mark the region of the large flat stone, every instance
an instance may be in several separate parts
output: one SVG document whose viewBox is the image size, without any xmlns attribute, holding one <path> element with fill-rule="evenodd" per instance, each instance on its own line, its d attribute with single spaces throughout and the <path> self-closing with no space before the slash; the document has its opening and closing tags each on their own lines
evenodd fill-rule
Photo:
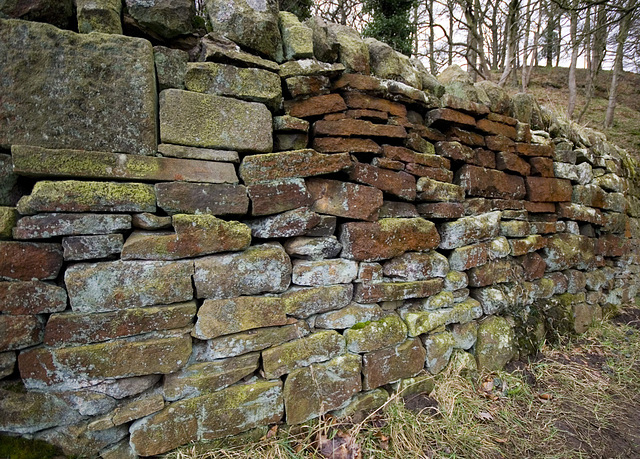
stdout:
<svg viewBox="0 0 640 459">
<path fill-rule="evenodd" d="M 126 309 L 122 310 L 102 313 L 88 314 L 71 312 L 51 315 L 45 328 L 44 343 L 50 346 L 73 345 L 86 344 L 124 337 L 133 336 L 158 330 L 178 329 L 191 326 L 196 314 L 196 302 L 187 302 L 173 305 Z"/>
<path fill-rule="evenodd" d="M 260 183 L 247 187 L 247 191 L 252 204 L 251 211 L 252 215 L 256 216 L 276 214 L 290 210 L 311 205 L 313 201 L 302 178 L 287 178 Z"/>
<path fill-rule="evenodd" d="M 294 288 L 284 293 L 280 297 L 285 304 L 285 310 L 288 315 L 303 319 L 315 314 L 323 313 L 329 311 L 342 309 L 350 303 L 353 295 L 353 284 L 345 284 L 343 285 L 336 285 L 305 288 Z"/>
<path fill-rule="evenodd" d="M 5 314 L 0 316 L 0 352 L 12 350 L 17 350 L 34 346 L 42 342 L 44 321 L 38 316 L 32 315 L 11 315 Z"/>
<path fill-rule="evenodd" d="M 275 297 L 259 297 L 245 296 L 230 299 L 205 300 L 198 312 L 198 319 L 192 333 L 194 337 L 201 339 L 211 339 L 220 336 L 257 328 L 276 326 L 288 324 L 283 301 Z"/>
<path fill-rule="evenodd" d="M 43 280 L 56 278 L 62 266 L 62 250 L 60 244 L 48 243 L 37 243 L 6 241 L 0 241 L 0 279 L 30 280 L 35 279 Z"/>
<path fill-rule="evenodd" d="M 104 235 L 93 235 L 65 237 L 62 242 L 64 261 L 78 261 L 107 258 L 111 258 L 120 254 L 122 250 L 124 240 L 122 234 L 108 234 Z"/>
<path fill-rule="evenodd" d="M 240 253 L 215 255 L 195 260 L 195 270 L 194 281 L 197 297 L 214 299 L 229 298 L 244 295 L 256 295 L 262 293 L 276 293 L 285 291 L 289 286 L 291 279 L 291 261 L 281 245 L 274 243 L 252 246 Z"/>
<path fill-rule="evenodd" d="M 247 185 L 251 185 L 265 181 L 299 177 L 308 177 L 341 171 L 351 166 L 351 161 L 348 153 L 332 154 L 323 154 L 310 149 L 249 156 L 244 158 L 240 167 L 240 176 Z"/>
<path fill-rule="evenodd" d="M 52 213 L 23 217 L 18 221 L 13 231 L 14 239 L 41 239 L 59 236 L 88 235 L 108 234 L 131 229 L 131 215 L 105 214 L 64 214 Z"/>
<path fill-rule="evenodd" d="M 521 199 L 525 197 L 526 192 L 524 179 L 518 176 L 507 174 L 501 171 L 479 167 L 471 165 L 464 165 L 456 174 L 454 181 L 457 184 L 465 188 L 468 194 L 472 196 L 478 196 L 490 198 L 513 199 Z"/>
<path fill-rule="evenodd" d="M 430 279 L 423 280 L 400 282 L 386 282 L 364 283 L 357 284 L 354 296 L 355 301 L 366 303 L 374 303 L 384 301 L 395 301 L 413 298 L 424 298 L 435 294 L 442 290 L 444 283 L 443 279 Z"/>
<path fill-rule="evenodd" d="M 309 419 L 317 417 L 326 412 L 340 407 L 362 389 L 361 376 L 361 357 L 356 355 L 348 354 L 333 359 L 325 363 L 319 363 L 295 370 L 286 378 L 284 389 L 284 395 L 287 423 L 291 425 L 299 424 Z"/>
<path fill-rule="evenodd" d="M 346 223 L 342 225 L 340 240 L 343 246 L 342 255 L 347 258 L 359 261 L 376 261 L 396 257 L 408 251 L 423 251 L 434 248 L 440 243 L 440 237 L 433 223 L 421 218 L 388 218 L 374 223 L 364 222 Z"/>
<path fill-rule="evenodd" d="M 248 151 L 267 152 L 272 151 L 272 115 L 265 105 L 259 103 L 242 101 L 232 98 L 172 89 L 167 89 L 160 94 L 160 137 L 162 142 L 198 147 L 226 149 L 244 152 Z"/>
<path fill-rule="evenodd" d="M 367 390 L 374 389 L 388 383 L 404 378 L 408 378 L 414 376 L 423 368 L 425 363 L 426 351 L 419 339 L 409 339 L 403 343 L 393 347 L 381 349 L 368 353 L 363 356 L 363 389 Z"/>
<path fill-rule="evenodd" d="M 571 180 L 543 177 L 526 177 L 527 200 L 538 202 L 554 202 L 571 201 L 573 189 L 572 190 Z"/>
<path fill-rule="evenodd" d="M 334 180 L 316 178 L 307 180 L 307 187 L 312 197 L 313 201 L 312 210 L 319 213 L 364 220 L 377 220 L 379 210 L 383 203 L 383 193 L 378 189 L 373 187 Z"/>
<path fill-rule="evenodd" d="M 21 353 L 18 360 L 21 377 L 28 389 L 44 389 L 51 387 L 66 389 L 74 389 L 94 385 L 110 378 L 122 378 L 154 374 L 172 373 L 183 367 L 191 354 L 191 336 L 186 335 L 176 337 L 151 339 L 139 341 L 116 340 L 103 343 L 73 347 L 55 348 L 38 347 Z"/>
<path fill-rule="evenodd" d="M 19 213 L 26 215 L 43 212 L 156 212 L 156 199 L 153 186 L 147 184 L 135 183 L 100 182 L 70 181 L 41 181 L 36 183 L 30 195 L 22 197 L 17 205 Z"/>
<path fill-rule="evenodd" d="M 0 137 L 0 146 L 27 144 L 50 148 L 73 148 L 152 155 L 157 147 L 156 111 L 157 99 L 153 52 L 151 44 L 146 40 L 111 34 L 78 34 L 41 23 L 0 19 L 0 55 L 4 56 L 0 69 L 3 78 L 0 82 L 0 91 L 3 95 L 3 103 L 0 109 L 0 123 L 3 127 Z"/>
<path fill-rule="evenodd" d="M 435 251 L 431 251 L 425 253 L 413 252 L 404 254 L 390 260 L 384 264 L 384 274 L 389 277 L 393 278 L 397 278 L 409 281 L 430 279 L 436 277 L 445 277 L 449 270 L 449 262 L 445 256 Z"/>
<path fill-rule="evenodd" d="M 440 233 L 441 237 L 440 248 L 447 249 L 451 249 L 465 246 L 498 236 L 500 232 L 500 224 L 501 212 L 496 211 L 474 216 L 464 217 L 452 222 L 444 223 L 440 228 Z"/>
<path fill-rule="evenodd" d="M 237 183 L 238 179 L 233 164 L 228 163 L 175 158 L 153 157 L 117 153 L 64 149 L 47 149 L 34 146 L 12 145 L 12 154 L 14 171 L 21 175 L 36 177 L 46 177 L 137 180 L 150 181 L 176 181 L 218 183 Z"/>
<path fill-rule="evenodd" d="M 155 184 L 158 206 L 170 215 L 179 213 L 196 214 L 229 215 L 248 213 L 249 200 L 245 187 L 241 185 L 175 182 Z M 232 169 L 233 165 L 229 164 Z"/>
<path fill-rule="evenodd" d="M 63 311 L 67 305 L 67 295 L 64 289 L 55 285 L 33 280 L 21 282 L 0 282 L 0 311 L 11 314 L 20 315 L 51 313 Z"/>
<path fill-rule="evenodd" d="M 166 452 L 195 440 L 209 440 L 239 433 L 252 428 L 278 422 L 283 416 L 282 382 L 258 380 L 252 383 L 232 386 L 213 393 L 176 402 L 165 407 L 162 411 L 137 421 L 130 428 L 131 436 L 130 441 L 135 453 L 142 456 L 151 456 Z"/>
<path fill-rule="evenodd" d="M 192 262 L 138 261 L 116 261 L 88 264 L 77 264 L 68 268 L 65 274 L 65 282 L 72 309 L 76 312 L 93 313 L 186 301 L 193 299 L 192 279 L 193 267 Z"/>
<path fill-rule="evenodd" d="M 354 163 L 353 167 L 350 171 L 350 178 L 355 181 L 369 185 L 409 201 L 414 201 L 416 194 L 416 179 L 411 175 L 405 172 L 395 172 L 363 163 Z"/>
</svg>

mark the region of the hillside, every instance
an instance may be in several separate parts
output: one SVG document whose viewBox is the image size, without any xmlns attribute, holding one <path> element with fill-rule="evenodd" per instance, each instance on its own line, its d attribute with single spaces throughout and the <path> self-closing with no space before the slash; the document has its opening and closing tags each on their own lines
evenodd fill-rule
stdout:
<svg viewBox="0 0 640 459">
<path fill-rule="evenodd" d="M 606 132 L 608 139 L 636 156 L 640 155 L 640 75 L 624 71 L 618 90 L 618 104 L 616 109 L 614 126 Z M 568 68 L 558 68 L 536 67 L 533 72 L 529 91 L 534 94 L 542 105 L 546 106 L 556 113 L 565 113 L 568 97 Z M 608 102 L 608 93 L 611 76 L 611 71 L 602 71 L 596 81 L 595 94 L 581 124 L 587 127 L 602 131 L 604 119 Z M 585 100 L 584 96 L 586 76 L 586 70 L 579 68 L 577 72 L 578 94 L 576 117 L 580 112 Z M 519 88 L 507 88 L 512 93 L 518 92 Z"/>
</svg>

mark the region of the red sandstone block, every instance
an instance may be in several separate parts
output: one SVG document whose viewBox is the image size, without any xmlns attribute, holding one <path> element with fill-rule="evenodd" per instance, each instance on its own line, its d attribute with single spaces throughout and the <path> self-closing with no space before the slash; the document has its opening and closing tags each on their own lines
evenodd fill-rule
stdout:
<svg viewBox="0 0 640 459">
<path fill-rule="evenodd" d="M 321 95 L 302 100 L 292 101 L 286 101 L 284 105 L 286 113 L 291 116 L 301 118 L 323 115 L 329 113 L 339 112 L 347 109 L 344 99 L 338 94 L 328 94 L 326 95 Z"/>
<path fill-rule="evenodd" d="M 61 245 L 52 243 L 35 243 L 4 241 L 0 241 L 0 279 L 8 279 L 27 280 L 38 279 L 42 280 L 49 279 L 55 279 L 59 272 L 63 262 L 63 254 Z"/>
<path fill-rule="evenodd" d="M 340 137 L 315 137 L 313 143 L 313 148 L 319 152 L 324 153 L 351 152 L 349 153 L 363 153 L 382 154 L 382 148 L 376 142 L 371 139 Z"/>
<path fill-rule="evenodd" d="M 489 120 L 485 118 L 477 121 L 477 128 L 480 130 L 489 134 L 502 135 L 511 139 L 515 139 L 517 135 L 516 129 L 512 126 L 505 124 Z"/>
<path fill-rule="evenodd" d="M 247 191 L 252 203 L 252 215 L 257 216 L 275 214 L 289 210 L 311 205 L 312 199 L 306 188 L 304 179 L 298 178 L 291 178 L 265 182 L 247 187 Z"/>
<path fill-rule="evenodd" d="M 448 129 L 447 134 L 447 139 L 451 141 L 457 141 L 464 144 L 474 147 L 478 146 L 483 147 L 486 145 L 485 141 L 485 137 L 477 133 L 471 132 L 460 128 L 456 126 L 453 126 Z"/>
<path fill-rule="evenodd" d="M 475 156 L 473 151 L 470 147 L 463 145 L 457 142 L 442 141 L 444 142 L 437 142 L 435 145 L 435 149 L 437 154 L 444 157 L 459 161 L 469 162 L 473 161 Z"/>
<path fill-rule="evenodd" d="M 407 113 L 406 105 L 384 99 L 378 98 L 365 94 L 357 92 L 349 92 L 344 94 L 344 98 L 348 107 L 354 109 L 370 109 L 384 111 L 392 115 L 406 117 Z"/>
<path fill-rule="evenodd" d="M 451 183 L 453 180 L 453 172 L 447 169 L 440 167 L 435 168 L 433 167 L 429 167 L 413 163 L 409 163 L 406 167 L 406 171 L 414 175 L 421 177 L 428 177 L 438 181 Z"/>
<path fill-rule="evenodd" d="M 507 137 L 500 135 L 493 136 L 486 136 L 485 139 L 487 148 L 494 151 L 509 152 L 515 152 L 515 142 Z"/>
<path fill-rule="evenodd" d="M 384 157 L 374 157 L 371 163 L 374 166 L 392 170 L 400 171 L 405 169 L 405 163 Z"/>
<path fill-rule="evenodd" d="M 324 179 L 309 179 L 307 182 L 307 187 L 313 199 L 312 210 L 319 213 L 362 220 L 368 220 L 372 221 L 377 219 L 379 210 L 383 203 L 383 193 L 379 189 L 372 187 L 334 180 Z"/>
<path fill-rule="evenodd" d="M 510 175 L 500 171 L 469 165 L 465 165 L 457 173 L 454 182 L 466 189 L 469 195 L 493 198 L 516 199 L 523 199 L 526 193 L 523 177 Z"/>
<path fill-rule="evenodd" d="M 516 152 L 521 155 L 528 156 L 549 157 L 553 157 L 553 147 L 546 145 L 535 144 L 521 143 L 516 143 Z"/>
<path fill-rule="evenodd" d="M 418 213 L 428 219 L 455 219 L 463 217 L 465 213 L 464 207 L 461 203 L 451 202 L 438 202 L 436 203 L 422 203 L 417 205 Z"/>
<path fill-rule="evenodd" d="M 407 148 L 387 145 L 383 145 L 383 152 L 384 156 L 390 159 L 410 163 L 414 163 L 430 167 L 438 167 L 449 168 L 450 163 L 448 160 L 437 155 L 420 153 L 414 151 Z"/>
<path fill-rule="evenodd" d="M 347 136 L 380 137 L 403 138 L 407 135 L 405 128 L 401 126 L 385 125 L 375 124 L 369 121 L 352 119 L 343 119 L 334 121 L 320 120 L 314 123 L 314 131 L 316 135 L 337 136 Z"/>
<path fill-rule="evenodd" d="M 394 172 L 363 163 L 355 163 L 350 172 L 350 178 L 357 182 L 373 186 L 381 190 L 407 200 L 412 201 L 416 198 L 416 179 L 411 175 L 404 172 Z"/>
<path fill-rule="evenodd" d="M 531 175 L 538 176 L 555 178 L 555 174 L 553 168 L 553 161 L 551 158 L 539 157 L 532 157 L 528 159 L 531 166 Z"/>
<path fill-rule="evenodd" d="M 476 122 L 475 118 L 471 116 L 458 111 L 447 108 L 441 108 L 429 111 L 426 115 L 425 120 L 425 124 L 428 126 L 438 123 L 453 123 L 465 126 L 474 127 L 476 126 Z"/>
<path fill-rule="evenodd" d="M 538 202 L 556 202 L 571 201 L 572 193 L 572 188 L 570 180 L 542 177 L 526 177 L 527 200 Z"/>
<path fill-rule="evenodd" d="M 516 172 L 521 175 L 525 176 L 529 175 L 531 170 L 531 166 L 524 160 L 517 155 L 512 153 L 504 152 L 498 152 L 496 155 L 496 166 L 498 170 L 504 170 Z"/>
</svg>

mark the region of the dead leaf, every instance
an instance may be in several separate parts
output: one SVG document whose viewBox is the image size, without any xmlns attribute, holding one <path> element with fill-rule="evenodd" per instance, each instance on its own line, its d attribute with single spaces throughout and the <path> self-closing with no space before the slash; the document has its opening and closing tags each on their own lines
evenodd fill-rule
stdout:
<svg viewBox="0 0 640 459">
<path fill-rule="evenodd" d="M 493 380 L 489 380 L 482 383 L 481 388 L 484 392 L 490 392 L 494 389 L 494 385 Z"/>
<path fill-rule="evenodd" d="M 362 459 L 361 450 L 354 437 L 346 433 L 339 431 L 331 440 L 324 435 L 319 433 L 317 437 L 318 451 L 320 455 L 328 459 Z"/>
<path fill-rule="evenodd" d="M 384 450 L 388 450 L 389 446 L 389 437 L 384 435 L 380 432 L 379 432 L 374 435 L 374 437 L 378 439 L 379 443 L 379 447 Z"/>
<path fill-rule="evenodd" d="M 552 399 L 553 398 L 552 394 L 548 393 L 538 393 L 538 397 L 542 400 L 547 401 Z"/>
<path fill-rule="evenodd" d="M 273 425 L 268 431 L 264 437 L 266 439 L 268 439 L 276 435 L 278 430 L 278 425 Z"/>
<path fill-rule="evenodd" d="M 493 440 L 498 443 L 505 443 L 509 440 L 505 438 L 494 438 Z"/>
<path fill-rule="evenodd" d="M 482 420 L 489 421 L 494 419 L 492 415 L 488 412 L 479 412 L 477 416 Z"/>
</svg>

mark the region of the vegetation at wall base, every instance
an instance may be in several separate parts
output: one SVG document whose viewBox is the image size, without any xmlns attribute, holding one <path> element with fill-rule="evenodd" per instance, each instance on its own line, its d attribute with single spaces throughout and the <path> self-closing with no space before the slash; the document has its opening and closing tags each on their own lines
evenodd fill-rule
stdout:
<svg viewBox="0 0 640 459">
<path fill-rule="evenodd" d="M 640 414 L 640 299 L 635 306 L 631 305 L 621 310 L 617 316 L 597 323 L 586 333 L 553 346 L 544 344 L 536 357 L 510 363 L 506 370 L 487 374 L 466 375 L 452 365 L 437 377 L 434 392 L 414 398 L 394 397 L 381 409 L 362 419 L 340 420 L 328 417 L 294 427 L 264 429 L 243 437 L 186 447 L 169 454 L 166 459 L 251 458 L 257 459 L 304 458 L 399 458 L 495 458 L 506 457 L 549 458 L 638 457 L 640 453 L 640 433 L 637 429 Z M 320 449 L 329 441 L 345 445 L 330 456 Z"/>
<path fill-rule="evenodd" d="M 39 440 L 31 440 L 23 438 L 0 435 L 0 459 L 58 459 L 64 457 L 61 451 L 56 447 Z"/>
</svg>

